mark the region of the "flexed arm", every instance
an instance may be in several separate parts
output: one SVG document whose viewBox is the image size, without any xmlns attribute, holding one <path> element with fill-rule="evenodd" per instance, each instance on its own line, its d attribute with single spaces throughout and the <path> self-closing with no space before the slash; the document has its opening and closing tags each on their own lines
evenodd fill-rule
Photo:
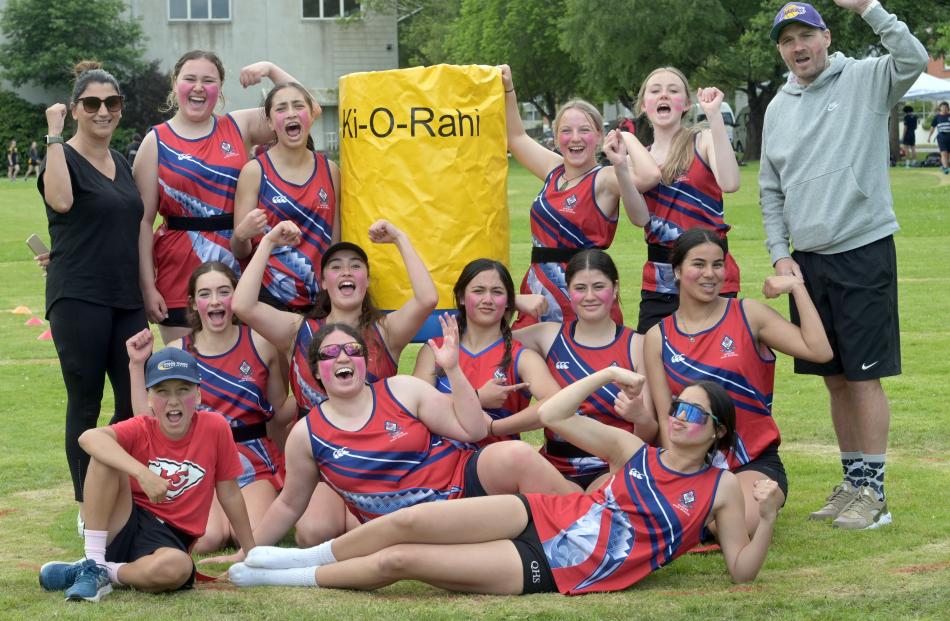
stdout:
<svg viewBox="0 0 950 621">
<path fill-rule="evenodd" d="M 510 67 L 506 65 L 497 66 L 501 72 L 502 81 L 505 92 L 506 123 L 508 143 L 508 149 L 515 158 L 538 178 L 544 180 L 550 171 L 563 162 L 563 157 L 539 144 L 525 132 L 520 114 L 520 109 L 512 79 Z"/>
</svg>

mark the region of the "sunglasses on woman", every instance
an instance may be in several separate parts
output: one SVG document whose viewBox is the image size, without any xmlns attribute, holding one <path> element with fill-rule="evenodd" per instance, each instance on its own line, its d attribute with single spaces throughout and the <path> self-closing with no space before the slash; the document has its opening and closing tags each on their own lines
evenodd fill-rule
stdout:
<svg viewBox="0 0 950 621">
<path fill-rule="evenodd" d="M 716 425 L 722 425 L 717 417 L 698 405 L 677 399 L 673 399 L 670 410 L 670 416 L 685 422 L 690 423 L 705 425 L 708 418 L 711 417 Z"/>
<path fill-rule="evenodd" d="M 317 356 L 319 360 L 335 360 L 342 350 L 348 357 L 365 357 L 365 349 L 363 345 L 357 342 L 349 342 L 341 344 L 334 344 L 323 346 L 318 349 Z"/>
<path fill-rule="evenodd" d="M 86 112 L 91 114 L 99 111 L 103 103 L 105 103 L 106 109 L 110 112 L 116 112 L 121 111 L 123 107 L 124 97 L 120 95 L 112 95 L 103 99 L 95 96 L 89 96 L 78 98 L 76 102 L 81 102 L 83 108 Z"/>
</svg>

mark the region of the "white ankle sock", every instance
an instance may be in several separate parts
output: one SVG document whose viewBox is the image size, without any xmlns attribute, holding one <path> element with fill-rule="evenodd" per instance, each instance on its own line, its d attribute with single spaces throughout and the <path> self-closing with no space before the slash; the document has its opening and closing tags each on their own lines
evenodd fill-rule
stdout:
<svg viewBox="0 0 950 621">
<path fill-rule="evenodd" d="M 257 546 L 248 553 L 245 563 L 249 567 L 269 569 L 283 569 L 320 566 L 336 562 L 331 549 L 331 540 L 310 548 L 282 548 L 270 546 Z"/>
<path fill-rule="evenodd" d="M 100 564 L 106 569 L 111 582 L 116 585 L 122 585 L 123 583 L 119 580 L 118 575 L 118 570 L 127 563 L 105 562 Z"/>
<path fill-rule="evenodd" d="M 84 539 L 84 549 L 86 558 L 94 560 L 99 565 L 105 565 L 105 554 L 107 543 L 108 531 L 101 531 L 93 530 L 86 528 L 83 533 Z"/>
<path fill-rule="evenodd" d="M 236 563 L 230 567 L 228 574 L 231 582 L 240 587 L 263 586 L 298 586 L 317 587 L 315 576 L 316 567 L 310 567 L 283 569 L 266 569 L 248 566 L 244 563 Z"/>
</svg>

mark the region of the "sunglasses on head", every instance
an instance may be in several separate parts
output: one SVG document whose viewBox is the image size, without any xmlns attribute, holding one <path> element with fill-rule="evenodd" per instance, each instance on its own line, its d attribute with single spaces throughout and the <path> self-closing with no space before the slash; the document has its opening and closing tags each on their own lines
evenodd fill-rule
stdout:
<svg viewBox="0 0 950 621">
<path fill-rule="evenodd" d="M 124 97 L 120 95 L 112 95 L 103 99 L 95 96 L 89 96 L 78 98 L 76 103 L 81 103 L 86 113 L 95 113 L 99 111 L 103 103 L 105 103 L 106 109 L 110 112 L 116 112 L 121 111 L 123 107 Z"/>
<path fill-rule="evenodd" d="M 365 350 L 363 345 L 357 342 L 347 342 L 349 343 L 327 345 L 319 348 L 317 354 L 318 360 L 335 360 L 342 350 L 348 357 L 365 357 Z"/>
<path fill-rule="evenodd" d="M 705 425 L 707 419 L 711 417 L 716 425 L 721 424 L 717 417 L 698 405 L 677 399 L 674 399 L 671 405 L 670 416 L 685 422 L 690 423 Z"/>
</svg>

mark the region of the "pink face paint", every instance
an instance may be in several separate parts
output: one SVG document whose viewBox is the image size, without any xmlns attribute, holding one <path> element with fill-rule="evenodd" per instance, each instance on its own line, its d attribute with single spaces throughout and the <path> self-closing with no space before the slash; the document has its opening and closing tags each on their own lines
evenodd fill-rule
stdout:
<svg viewBox="0 0 950 621">
<path fill-rule="evenodd" d="M 336 360 L 318 360 L 318 370 L 321 381 L 325 386 L 333 377 L 333 368 L 335 364 Z"/>
<path fill-rule="evenodd" d="M 609 307 L 612 306 L 615 298 L 615 292 L 613 288 L 609 288 L 593 292 L 594 295 L 600 302 Z"/>
<path fill-rule="evenodd" d="M 576 307 L 579 306 L 586 296 L 586 292 L 572 289 L 569 292 L 570 299 L 572 306 Z"/>
<path fill-rule="evenodd" d="M 149 394 L 149 400 L 153 410 L 157 413 L 158 412 L 164 412 L 168 403 L 168 399 L 157 395 L 158 394 Z"/>
<path fill-rule="evenodd" d="M 356 374 L 357 378 L 365 379 L 367 374 L 366 369 L 366 358 L 362 357 L 355 357 L 351 359 L 353 364 L 354 370 Z"/>
<path fill-rule="evenodd" d="M 182 399 L 182 404 L 185 409 L 194 410 L 196 406 L 197 402 L 197 394 L 193 390 L 190 394 Z"/>
<path fill-rule="evenodd" d="M 304 132 L 308 132 L 312 124 L 313 119 L 311 118 L 310 111 L 305 108 L 298 112 L 298 117 L 302 126 Z"/>
<path fill-rule="evenodd" d="M 220 94 L 220 85 L 211 83 L 213 84 L 205 84 L 204 89 L 207 95 L 207 105 L 212 111 L 215 107 Z"/>
</svg>

